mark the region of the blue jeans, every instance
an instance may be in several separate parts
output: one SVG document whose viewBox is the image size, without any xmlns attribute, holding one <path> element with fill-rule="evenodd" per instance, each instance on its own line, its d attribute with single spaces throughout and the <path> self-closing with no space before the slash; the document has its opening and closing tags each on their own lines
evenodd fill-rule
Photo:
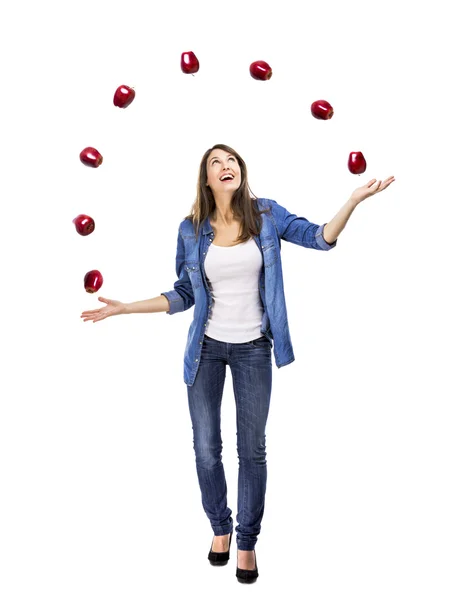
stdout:
<svg viewBox="0 0 458 600">
<path fill-rule="evenodd" d="M 222 444 L 220 424 L 221 404 L 226 374 L 226 365 L 230 364 L 236 407 L 237 433 L 237 449 L 239 461 L 238 482 L 237 547 L 241 550 L 253 550 L 260 532 L 264 510 L 267 476 L 265 430 L 269 410 L 272 382 L 271 341 L 264 336 L 245 343 L 229 343 L 216 340 L 204 335 L 199 369 L 193 386 L 187 386 L 189 407 L 193 430 L 193 440 L 198 478 L 204 511 L 209 519 L 215 535 L 224 535 L 233 532 L 232 512 L 227 505 L 227 488 L 222 459 Z"/>
</svg>

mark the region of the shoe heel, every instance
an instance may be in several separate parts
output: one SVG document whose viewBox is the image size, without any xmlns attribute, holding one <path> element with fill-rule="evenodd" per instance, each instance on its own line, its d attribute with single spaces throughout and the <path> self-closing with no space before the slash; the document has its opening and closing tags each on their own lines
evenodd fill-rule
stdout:
<svg viewBox="0 0 458 600">
<path fill-rule="evenodd" d="M 213 566 L 223 566 L 227 565 L 230 558 L 230 549 L 232 537 L 232 531 L 229 540 L 229 550 L 226 552 L 214 552 L 210 549 L 208 556 L 209 563 Z"/>
<path fill-rule="evenodd" d="M 259 575 L 257 565 L 256 552 L 255 554 L 255 569 L 251 570 L 239 569 L 237 565 L 236 573 L 236 577 L 238 582 L 243 583 L 255 583 Z"/>
</svg>

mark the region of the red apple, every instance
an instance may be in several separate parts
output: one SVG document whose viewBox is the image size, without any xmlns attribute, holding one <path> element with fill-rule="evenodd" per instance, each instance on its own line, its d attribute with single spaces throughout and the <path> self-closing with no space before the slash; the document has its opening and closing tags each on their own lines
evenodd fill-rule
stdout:
<svg viewBox="0 0 458 600">
<path fill-rule="evenodd" d="M 196 73 L 199 69 L 199 62 L 197 58 L 194 53 L 190 51 L 191 52 L 183 52 L 181 56 L 181 69 L 183 73 L 187 74 L 191 74 Z"/>
<path fill-rule="evenodd" d="M 331 119 L 334 113 L 333 107 L 325 100 L 318 100 L 313 102 L 311 106 L 311 113 L 315 118 L 323 120 L 327 120 Z"/>
<path fill-rule="evenodd" d="M 86 236 L 93 232 L 95 225 L 94 221 L 89 215 L 81 214 L 74 218 L 72 222 L 75 224 L 76 230 L 81 236 Z"/>
<path fill-rule="evenodd" d="M 253 78 L 259 80 L 269 80 L 272 75 L 272 70 L 268 63 L 264 61 L 261 60 L 251 63 L 250 68 L 250 73 Z"/>
<path fill-rule="evenodd" d="M 113 100 L 114 105 L 121 108 L 126 108 L 131 104 L 135 97 L 135 89 L 125 85 L 121 85 L 116 89 Z"/>
<path fill-rule="evenodd" d="M 98 151 L 98 150 L 92 147 L 87 147 L 81 151 L 80 156 L 81 161 L 84 165 L 96 168 L 100 166 L 103 161 L 103 157 Z"/>
<path fill-rule="evenodd" d="M 365 172 L 366 168 L 366 161 L 362 153 L 363 152 L 351 152 L 349 156 L 348 163 L 348 168 L 351 173 L 356 174 L 361 174 Z"/>
<path fill-rule="evenodd" d="M 94 270 L 87 272 L 84 278 L 84 285 L 87 293 L 93 293 L 99 290 L 103 283 L 103 278 L 101 273 L 97 270 Z"/>
</svg>

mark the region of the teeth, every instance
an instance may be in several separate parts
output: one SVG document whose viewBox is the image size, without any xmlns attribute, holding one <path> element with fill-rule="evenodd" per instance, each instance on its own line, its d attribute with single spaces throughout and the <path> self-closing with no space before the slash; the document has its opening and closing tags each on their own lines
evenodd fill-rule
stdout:
<svg viewBox="0 0 458 600">
<path fill-rule="evenodd" d="M 228 175 L 227 176 L 223 176 L 221 179 L 221 181 L 223 181 L 227 179 L 228 179 L 232 180 L 233 178 L 232 176 Z"/>
</svg>

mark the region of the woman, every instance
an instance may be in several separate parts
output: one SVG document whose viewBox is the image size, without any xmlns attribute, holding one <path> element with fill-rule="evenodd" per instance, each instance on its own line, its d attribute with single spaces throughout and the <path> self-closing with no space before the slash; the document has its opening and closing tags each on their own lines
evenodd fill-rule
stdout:
<svg viewBox="0 0 458 600">
<path fill-rule="evenodd" d="M 267 479 L 265 431 L 270 401 L 272 377 L 271 353 L 273 345 L 277 368 L 295 361 L 288 325 L 281 264 L 281 239 L 310 249 L 331 250 L 356 206 L 366 198 L 385 189 L 395 180 L 393 176 L 382 182 L 374 180 L 356 190 L 331 221 L 319 226 L 289 212 L 273 200 L 251 197 L 245 162 L 235 150 L 224 144 L 217 144 L 205 152 L 200 165 L 196 199 L 191 213 L 180 223 L 177 242 L 176 269 L 178 278 L 172 290 L 152 299 L 127 304 L 99 297 L 107 306 L 81 313 L 84 320 L 98 321 L 112 315 L 166 311 L 170 315 L 195 307 L 194 317 L 189 329 L 184 359 L 184 380 L 187 385 L 189 408 L 192 422 L 197 472 L 203 507 L 210 521 L 214 535 L 208 558 L 212 565 L 227 565 L 233 529 L 232 512 L 227 506 L 227 488 L 221 456 L 220 413 L 227 364 L 231 370 L 237 415 L 237 448 L 239 459 L 237 533 L 237 580 L 246 583 L 257 581 L 258 571 L 254 547 L 261 528 Z"/>
</svg>

